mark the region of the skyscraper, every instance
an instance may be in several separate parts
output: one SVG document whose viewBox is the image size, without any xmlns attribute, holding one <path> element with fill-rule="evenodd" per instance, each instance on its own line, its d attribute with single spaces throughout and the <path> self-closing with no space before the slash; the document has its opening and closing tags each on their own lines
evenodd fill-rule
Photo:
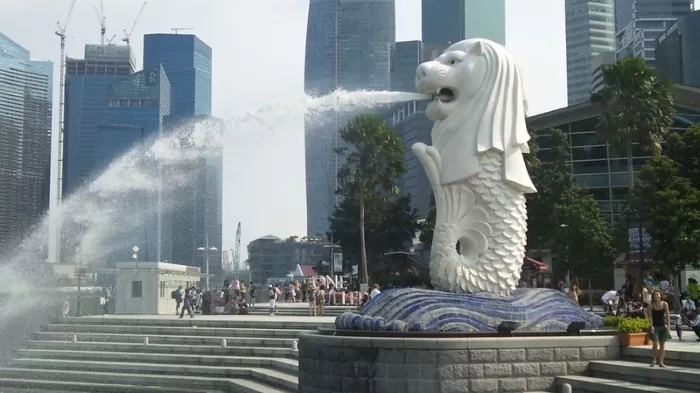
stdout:
<svg viewBox="0 0 700 393">
<path fill-rule="evenodd" d="M 30 60 L 30 52 L 0 32 L 0 254 L 4 254 L 24 236 L 41 217 L 48 208 L 51 143 L 51 112 L 53 64 L 49 62 Z"/>
<path fill-rule="evenodd" d="M 620 3 L 615 11 L 619 21 L 630 21 L 624 26 L 617 26 L 616 39 L 616 55 L 618 59 L 630 56 L 636 56 L 644 58 L 649 66 L 655 67 L 655 49 L 658 37 L 674 24 L 678 18 L 692 12 L 694 5 L 694 0 L 633 0 L 631 9 L 621 8 L 628 5 L 627 1 Z"/>
<path fill-rule="evenodd" d="M 506 11 L 505 0 L 422 0 L 422 40 L 428 49 L 437 46 L 444 46 L 471 38 L 485 38 L 506 45 L 506 30 L 505 17 Z"/>
<path fill-rule="evenodd" d="M 170 130 L 176 129 L 182 132 L 195 127 L 223 127 L 223 121 L 212 118 L 212 48 L 195 35 L 183 34 L 149 34 L 144 37 L 144 67 L 162 66 L 171 82 L 173 102 L 171 116 L 165 127 Z M 178 167 L 177 171 L 186 171 L 194 183 L 181 188 L 166 197 L 176 199 L 178 207 L 171 215 L 172 262 L 201 267 L 205 272 L 205 254 L 196 250 L 206 245 L 208 236 L 209 246 L 222 250 L 222 197 L 223 167 L 221 155 L 213 157 L 203 157 L 189 163 L 187 168 Z M 221 267 L 219 253 L 210 255 L 210 273 L 219 274 Z"/>
<path fill-rule="evenodd" d="M 390 89 L 393 91 L 401 91 L 410 92 L 415 91 L 415 77 L 417 68 L 423 60 L 424 56 L 424 49 L 422 41 L 406 41 L 404 42 L 397 42 L 391 45 L 390 56 Z"/>
<path fill-rule="evenodd" d="M 147 34 L 144 38 L 144 70 L 162 65 L 170 81 L 173 91 L 173 97 L 172 114 L 173 120 L 186 120 L 196 116 L 212 116 L 212 49 L 195 35 L 183 34 Z"/>
<path fill-rule="evenodd" d="M 375 90 L 389 89 L 389 47 L 395 40 L 395 0 L 310 0 L 306 42 L 305 73 L 305 92 L 314 95 L 325 95 L 337 89 L 354 90 L 364 89 Z M 338 129 L 351 117 L 351 113 L 336 113 L 321 119 L 307 119 L 305 130 L 307 221 L 307 232 L 308 236 L 325 235 L 329 225 L 329 218 L 335 206 L 336 198 L 334 193 L 337 187 L 337 171 L 342 163 L 335 150 L 340 144 Z"/>
<path fill-rule="evenodd" d="M 64 158 L 63 165 L 63 193 L 68 197 L 89 182 L 117 158 L 138 144 L 162 134 L 164 121 L 170 114 L 171 94 L 170 83 L 161 66 L 134 73 L 130 48 L 125 46 L 103 45 L 86 45 L 85 50 L 85 59 L 67 59 L 66 65 Z M 128 244 L 123 251 L 108 252 L 104 259 L 108 263 L 125 259 L 131 244 L 138 245 L 141 250 L 138 255 L 143 259 L 153 261 L 167 259 L 170 254 L 168 240 L 163 234 L 168 232 L 168 228 L 164 228 L 160 211 L 156 209 L 153 213 L 144 214 L 143 221 L 135 225 L 136 229 L 124 234 L 115 229 L 114 242 Z M 61 255 L 66 261 L 70 261 L 73 247 L 64 237 Z M 135 204 L 160 205 L 160 200 L 136 200 Z"/>
<path fill-rule="evenodd" d="M 655 57 L 657 70 L 662 77 L 677 83 L 700 88 L 700 11 L 696 11 L 679 18 L 676 23 L 659 37 L 656 47 Z"/>
<path fill-rule="evenodd" d="M 601 53 L 614 52 L 615 48 L 615 17 L 614 0 L 566 0 L 565 7 L 566 37 L 567 71 L 568 105 L 572 105 L 589 100 L 593 81 L 592 76 L 594 58 Z"/>
</svg>

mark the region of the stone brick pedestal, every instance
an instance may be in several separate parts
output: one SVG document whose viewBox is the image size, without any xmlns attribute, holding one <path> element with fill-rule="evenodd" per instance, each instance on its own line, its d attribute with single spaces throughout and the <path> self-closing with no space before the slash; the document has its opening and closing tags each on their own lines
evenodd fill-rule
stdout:
<svg viewBox="0 0 700 393">
<path fill-rule="evenodd" d="M 620 359 L 620 343 L 617 336 L 589 336 L 484 338 L 391 338 L 330 336 L 317 333 L 301 335 L 299 342 L 299 393 L 487 393 L 545 391 L 554 391 L 554 380 L 556 376 L 585 374 L 590 360 Z"/>
</svg>

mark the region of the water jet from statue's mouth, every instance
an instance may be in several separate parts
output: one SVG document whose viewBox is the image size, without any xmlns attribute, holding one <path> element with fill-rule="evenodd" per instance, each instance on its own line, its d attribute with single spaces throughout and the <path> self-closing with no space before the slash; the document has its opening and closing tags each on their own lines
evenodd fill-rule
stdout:
<svg viewBox="0 0 700 393">
<path fill-rule="evenodd" d="M 432 96 L 433 100 L 438 101 L 445 103 L 453 102 L 454 98 L 455 98 L 454 93 L 451 89 L 447 88 L 442 88 L 437 92 L 438 93 Z"/>
</svg>

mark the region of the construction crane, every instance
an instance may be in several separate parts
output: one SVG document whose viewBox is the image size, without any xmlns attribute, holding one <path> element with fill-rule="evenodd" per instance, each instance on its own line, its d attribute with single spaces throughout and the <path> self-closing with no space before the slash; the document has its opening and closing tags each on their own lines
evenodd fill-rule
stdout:
<svg viewBox="0 0 700 393">
<path fill-rule="evenodd" d="M 63 162 L 64 121 L 65 93 L 65 81 L 66 65 L 65 48 L 67 27 L 75 5 L 76 0 L 72 0 L 67 16 L 63 24 L 59 21 L 55 33 L 60 39 L 59 95 L 58 120 L 58 138 L 57 161 L 56 171 L 57 171 L 56 207 L 59 208 L 62 200 Z M 61 230 L 59 226 L 60 224 L 58 220 L 50 225 L 57 232 L 54 233 L 55 239 L 48 244 L 55 249 L 49 249 L 49 259 L 52 259 L 54 263 L 60 263 L 60 236 Z"/>
<path fill-rule="evenodd" d="M 237 228 L 236 234 L 235 247 L 233 255 L 233 269 L 235 272 L 237 280 L 240 274 L 240 258 L 241 236 L 241 224 L 239 221 Z"/>
<path fill-rule="evenodd" d="M 189 30 L 193 30 L 193 28 L 172 28 L 170 29 L 176 33 L 174 34 L 178 34 L 180 32 L 178 31 Z"/>
<path fill-rule="evenodd" d="M 146 5 L 148 4 L 145 1 L 142 5 L 140 10 L 136 17 L 132 26 L 129 32 L 128 33 L 125 29 L 124 31 L 125 37 L 121 40 L 126 43 L 127 46 L 130 46 L 130 38 L 134 30 L 136 25 L 142 14 Z"/>
<path fill-rule="evenodd" d="M 104 4 L 103 0 L 100 0 L 100 9 L 99 9 L 95 6 L 93 6 L 94 9 L 98 18 L 98 20 L 100 24 L 101 40 L 100 39 L 101 45 L 105 45 L 106 39 L 105 41 L 106 33 L 106 17 L 104 13 Z"/>
</svg>

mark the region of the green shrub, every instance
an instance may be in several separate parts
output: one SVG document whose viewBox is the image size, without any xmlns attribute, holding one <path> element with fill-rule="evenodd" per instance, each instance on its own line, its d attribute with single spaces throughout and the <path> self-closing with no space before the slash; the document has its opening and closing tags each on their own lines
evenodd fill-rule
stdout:
<svg viewBox="0 0 700 393">
<path fill-rule="evenodd" d="M 643 318 L 620 318 L 617 327 L 618 330 L 622 332 L 631 334 L 638 333 L 643 333 L 648 331 L 650 327 L 648 319 Z"/>
<path fill-rule="evenodd" d="M 603 318 L 603 323 L 605 327 L 609 327 L 612 328 L 617 329 L 619 324 L 622 317 L 612 315 L 608 315 Z"/>
</svg>

